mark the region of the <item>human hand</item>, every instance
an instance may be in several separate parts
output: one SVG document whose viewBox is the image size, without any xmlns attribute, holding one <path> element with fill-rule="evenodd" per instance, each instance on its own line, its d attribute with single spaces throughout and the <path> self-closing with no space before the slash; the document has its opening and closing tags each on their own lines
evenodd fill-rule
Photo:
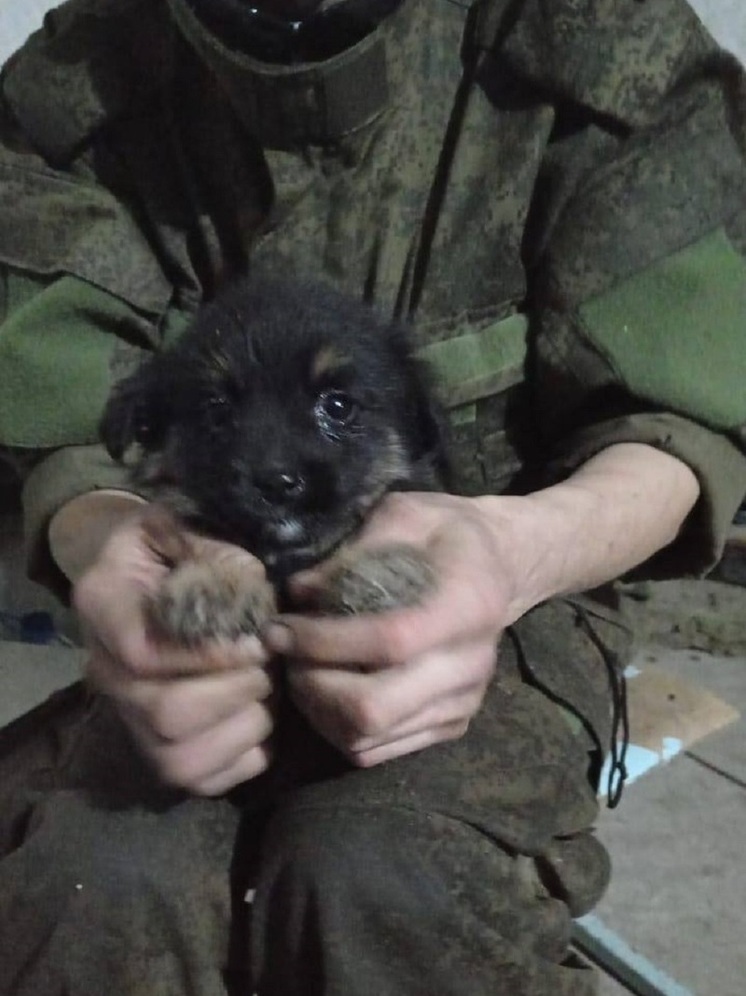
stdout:
<svg viewBox="0 0 746 996">
<path fill-rule="evenodd" d="M 511 592 L 510 581 L 504 570 L 497 539 L 476 500 L 435 493 L 396 493 L 387 496 L 370 518 L 361 534 L 343 553 L 402 543 L 418 548 L 433 567 L 437 578 L 435 591 L 419 606 L 345 618 L 294 614 L 282 616 L 262 634 L 269 648 L 286 655 L 289 688 L 296 704 L 313 726 L 355 764 L 365 767 L 462 735 L 480 706 L 495 667 L 497 641 L 506 621 Z M 300 604 L 317 602 L 340 559 L 337 555 L 318 567 L 291 580 L 290 595 Z"/>
<path fill-rule="evenodd" d="M 266 770 L 272 756 L 268 739 L 273 729 L 273 690 L 267 654 L 256 635 L 231 640 L 211 639 L 198 644 L 180 645 L 149 627 L 145 608 L 162 587 L 170 571 L 149 540 L 146 513 L 139 510 L 113 529 L 94 564 L 84 573 L 74 588 L 74 602 L 85 629 L 90 653 L 86 672 L 92 684 L 114 700 L 124 721 L 165 782 L 201 795 L 218 795 Z M 262 585 L 265 571 L 259 561 L 238 547 L 189 534 L 188 540 L 194 560 L 244 574 Z"/>
</svg>

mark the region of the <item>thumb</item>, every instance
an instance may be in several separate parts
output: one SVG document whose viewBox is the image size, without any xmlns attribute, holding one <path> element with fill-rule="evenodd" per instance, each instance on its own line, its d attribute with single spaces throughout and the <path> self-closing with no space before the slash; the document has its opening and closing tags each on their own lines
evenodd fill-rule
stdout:
<svg viewBox="0 0 746 996">
<path fill-rule="evenodd" d="M 143 513 L 141 523 L 144 542 L 154 556 L 170 569 L 189 561 L 198 561 L 202 563 L 224 564 L 228 562 L 244 571 L 265 576 L 265 570 L 260 561 L 242 547 L 196 533 L 189 529 L 177 514 L 165 505 L 153 503 Z"/>
<path fill-rule="evenodd" d="M 141 515 L 140 526 L 145 544 L 155 557 L 169 567 L 174 567 L 187 560 L 195 558 L 195 541 L 197 537 L 189 533 L 179 517 L 168 507 L 159 503 L 150 503 Z"/>
</svg>

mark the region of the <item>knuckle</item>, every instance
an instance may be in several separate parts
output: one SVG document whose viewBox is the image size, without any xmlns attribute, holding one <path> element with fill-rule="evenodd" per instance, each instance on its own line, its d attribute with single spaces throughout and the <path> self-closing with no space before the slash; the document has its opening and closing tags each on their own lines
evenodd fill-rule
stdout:
<svg viewBox="0 0 746 996">
<path fill-rule="evenodd" d="M 413 630 L 410 620 L 395 617 L 382 618 L 378 625 L 378 645 L 380 649 L 380 659 L 382 664 L 392 666 L 406 662 L 413 654 Z"/>
<path fill-rule="evenodd" d="M 259 749 L 272 734 L 275 728 L 275 719 L 273 710 L 264 703 L 253 703 L 245 713 L 247 729 L 251 731 L 251 750 Z"/>
<path fill-rule="evenodd" d="M 146 679 L 151 677 L 152 667 L 151 659 L 135 633 L 127 633 L 122 635 L 116 654 L 119 663 L 132 679 Z"/>
<path fill-rule="evenodd" d="M 497 653 L 495 645 L 491 644 L 490 646 L 484 648 L 477 656 L 475 663 L 475 676 L 482 686 L 488 683 L 495 671 L 497 663 Z"/>
<path fill-rule="evenodd" d="M 389 726 L 388 707 L 381 697 L 369 692 L 356 698 L 349 704 L 348 713 L 351 726 L 348 732 L 348 745 L 352 750 L 360 738 L 373 738 L 381 735 Z"/>
<path fill-rule="evenodd" d="M 470 723 L 469 719 L 462 719 L 449 724 L 443 728 L 442 737 L 444 741 L 456 740 L 461 738 L 467 733 Z"/>
<path fill-rule="evenodd" d="M 262 774 L 269 766 L 271 758 L 268 750 L 263 745 L 251 749 L 244 754 L 231 766 L 217 773 L 196 781 L 190 788 L 192 794 L 203 797 L 214 797 L 224 793 L 242 782 L 248 781 Z"/>
<path fill-rule="evenodd" d="M 169 741 L 174 741 L 178 739 L 182 731 L 177 704 L 170 699 L 165 701 L 162 697 L 157 697 L 147 710 L 149 725 L 153 733 L 162 740 Z"/>
<path fill-rule="evenodd" d="M 244 780 L 256 777 L 264 772 L 268 769 L 271 758 L 268 750 L 261 748 L 257 748 L 247 753 L 241 766 L 240 775 L 240 780 Z"/>
<path fill-rule="evenodd" d="M 270 676 L 264 668 L 259 667 L 255 667 L 249 675 L 250 681 L 250 693 L 252 698 L 258 702 L 265 702 L 271 696 L 274 690 L 274 685 Z"/>
<path fill-rule="evenodd" d="M 205 783 L 205 774 L 201 760 L 188 751 L 173 745 L 167 745 L 155 750 L 153 758 L 159 776 L 166 784 L 185 789 L 193 793 L 198 793 L 201 785 Z"/>
<path fill-rule="evenodd" d="M 463 717 L 467 722 L 479 712 L 482 706 L 487 688 L 487 683 L 479 686 L 473 690 L 473 694 L 466 699 L 466 707 L 464 711 Z"/>
<path fill-rule="evenodd" d="M 363 769 L 371 768 L 377 763 L 374 755 L 369 751 L 352 751 L 347 754 L 348 760 L 356 767 Z"/>
</svg>

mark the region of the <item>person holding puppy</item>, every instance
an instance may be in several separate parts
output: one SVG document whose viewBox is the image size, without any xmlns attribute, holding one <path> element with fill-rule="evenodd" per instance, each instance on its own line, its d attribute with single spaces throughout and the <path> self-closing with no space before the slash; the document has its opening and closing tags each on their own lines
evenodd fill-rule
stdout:
<svg viewBox="0 0 746 996">
<path fill-rule="evenodd" d="M 1 806 L 5 855 L 0 862 L 0 979 L 7 994 L 258 993 L 262 996 L 593 993 L 594 974 L 568 951 L 571 918 L 593 908 L 609 880 L 608 857 L 592 832 L 601 761 L 624 722 L 619 671 L 630 642 L 607 590 L 580 596 L 618 577 L 704 573 L 717 560 L 728 524 L 746 489 L 742 393 L 746 154 L 746 80 L 736 62 L 716 48 L 682 0 L 603 2 L 347 0 L 338 3 L 220 0 L 70 0 L 6 66 L 2 76 L 0 439 L 26 467 L 24 496 L 31 573 L 74 600 L 87 635 L 91 696 L 75 689 L 43 712 L 1 763 L 27 774 Z M 335 558 L 289 580 L 291 607 L 255 636 L 190 648 L 154 640 L 143 622 L 143 597 L 159 587 L 166 571 L 142 533 L 144 503 L 95 440 L 108 391 L 151 350 L 168 345 L 231 278 L 253 267 L 325 281 L 411 324 L 448 407 L 458 479 L 452 493 L 387 494 L 353 542 L 363 549 L 402 539 L 421 547 L 437 570 L 437 591 L 419 607 L 340 620 L 312 611 Z M 263 566 L 238 547 L 195 535 L 195 551 L 261 577 Z M 616 756 L 610 794 L 617 797 L 624 761 Z"/>
</svg>

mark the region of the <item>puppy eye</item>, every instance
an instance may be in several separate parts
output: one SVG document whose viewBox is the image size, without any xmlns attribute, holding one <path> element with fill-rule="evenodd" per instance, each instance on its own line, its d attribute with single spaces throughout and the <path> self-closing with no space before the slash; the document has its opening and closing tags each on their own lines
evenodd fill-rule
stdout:
<svg viewBox="0 0 746 996">
<path fill-rule="evenodd" d="M 330 390 L 322 393 L 317 400 L 315 407 L 315 412 L 318 419 L 323 422 L 327 422 L 337 426 L 347 425 L 357 412 L 357 406 L 354 400 L 347 394 L 338 390 Z"/>
</svg>

